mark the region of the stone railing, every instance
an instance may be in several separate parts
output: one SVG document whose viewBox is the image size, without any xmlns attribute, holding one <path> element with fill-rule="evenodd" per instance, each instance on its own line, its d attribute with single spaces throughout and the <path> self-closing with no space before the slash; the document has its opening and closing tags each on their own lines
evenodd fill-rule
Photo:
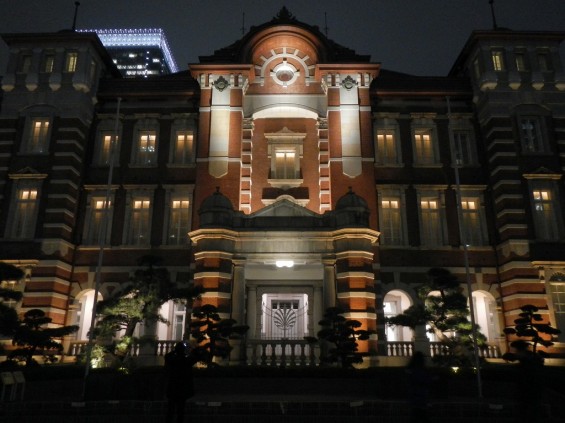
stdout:
<svg viewBox="0 0 565 423">
<path fill-rule="evenodd" d="M 413 355 L 414 347 L 414 342 L 402 342 L 398 341 L 396 342 L 387 342 L 387 355 L 395 357 L 410 357 Z"/>
<path fill-rule="evenodd" d="M 304 340 L 268 340 L 263 339 L 259 340 L 248 340 L 246 344 L 247 364 L 253 366 L 261 365 L 276 366 L 315 366 L 319 364 L 320 353 L 318 344 L 310 344 Z M 414 350 L 414 342 L 387 342 L 387 357 L 412 357 Z M 173 349 L 178 341 L 170 340 L 157 340 L 155 347 L 155 356 L 163 356 Z M 501 353 L 499 347 L 494 345 L 486 345 L 479 348 L 479 356 L 483 358 L 501 358 Z M 430 357 L 449 355 L 448 347 L 440 342 L 429 342 Z M 87 341 L 71 341 L 67 356 L 77 356 L 83 354 L 86 349 Z M 136 341 L 132 345 L 131 355 L 135 357 L 139 356 L 141 344 Z"/>
<path fill-rule="evenodd" d="M 288 340 L 280 339 L 266 340 L 263 339 L 259 340 L 248 340 L 246 345 L 247 349 L 247 364 L 251 366 L 264 365 L 262 366 L 296 367 L 315 366 L 319 364 L 319 349 L 318 345 L 310 344 L 305 340 Z"/>
</svg>

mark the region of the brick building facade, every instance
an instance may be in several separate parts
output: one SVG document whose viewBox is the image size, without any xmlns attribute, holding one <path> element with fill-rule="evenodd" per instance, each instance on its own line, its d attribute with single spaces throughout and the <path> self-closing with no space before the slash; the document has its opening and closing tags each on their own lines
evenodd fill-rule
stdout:
<svg viewBox="0 0 565 423">
<path fill-rule="evenodd" d="M 40 307 L 58 324 L 80 324 L 76 341 L 87 339 L 100 244 L 105 245 L 100 292 L 103 299 L 128 280 L 142 255 L 161 256 L 176 283 L 201 285 L 205 291 L 198 303 L 215 304 L 223 314 L 251 326 L 243 348 L 234 350 L 231 361 L 249 361 L 285 341 L 295 351 L 305 352 L 304 336 L 315 334 L 324 309 L 336 305 L 377 334 L 360 347 L 381 361 L 413 342 L 429 342 L 423 329 L 388 328 L 383 321 L 418 301 L 415 289 L 430 267 L 445 267 L 465 282 L 467 253 L 477 321 L 493 348 L 507 349 L 501 329 L 512 324 L 522 304 L 538 305 L 546 321 L 565 330 L 564 170 L 565 166 L 565 74 L 558 50 L 565 33 L 546 32 L 482 31 L 473 32 L 447 77 L 421 77 L 397 73 L 328 39 L 318 28 L 298 21 L 284 9 L 271 21 L 251 29 L 243 38 L 175 74 L 141 80 L 121 78 L 95 33 L 4 34 L 11 56 L 2 84 L 3 94 L 0 115 L 0 260 L 25 268 L 26 278 L 14 285 L 25 293 L 19 311 Z M 140 333 L 164 340 L 181 339 L 187 316 L 183 304 L 164 304 L 162 314 L 171 324 L 143 327 Z M 111 206 L 106 238 L 103 229 L 107 191 Z M 565 334 L 551 351 L 557 356 L 565 351 Z"/>
</svg>

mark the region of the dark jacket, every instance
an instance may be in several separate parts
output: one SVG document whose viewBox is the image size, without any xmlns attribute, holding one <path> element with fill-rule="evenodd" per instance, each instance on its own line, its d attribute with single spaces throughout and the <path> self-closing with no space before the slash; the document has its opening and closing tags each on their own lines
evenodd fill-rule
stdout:
<svg viewBox="0 0 565 423">
<path fill-rule="evenodd" d="M 184 400 L 193 396 L 194 394 L 194 385 L 192 367 L 198 361 L 194 354 L 181 354 L 175 351 L 173 351 L 165 355 L 165 367 L 167 374 L 167 398 L 174 400 Z"/>
</svg>

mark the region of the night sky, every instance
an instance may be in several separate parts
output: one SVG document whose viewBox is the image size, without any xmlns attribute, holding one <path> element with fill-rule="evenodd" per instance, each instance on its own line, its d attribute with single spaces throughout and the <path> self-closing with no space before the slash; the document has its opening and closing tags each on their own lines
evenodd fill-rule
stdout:
<svg viewBox="0 0 565 423">
<path fill-rule="evenodd" d="M 353 49 L 359 54 L 370 54 L 373 62 L 381 62 L 383 68 L 418 75 L 446 75 L 472 31 L 476 29 L 492 29 L 493 23 L 488 0 L 361 0 L 357 1 L 269 0 L 81 0 L 76 28 L 126 28 L 159 27 L 165 30 L 169 43 L 180 69 L 186 69 L 188 63 L 198 62 L 198 55 L 209 55 L 216 49 L 229 45 L 242 36 L 243 14 L 245 12 L 245 29 L 269 21 L 285 5 L 299 21 L 318 26 L 324 31 L 326 14 L 329 38 L 340 44 Z M 72 27 L 75 0 L 0 0 L 0 33 L 29 32 L 54 32 Z M 498 26 L 515 30 L 542 30 L 565 31 L 565 0 L 495 0 L 496 19 Z M 0 76 L 5 72 L 7 48 L 0 42 Z"/>
</svg>

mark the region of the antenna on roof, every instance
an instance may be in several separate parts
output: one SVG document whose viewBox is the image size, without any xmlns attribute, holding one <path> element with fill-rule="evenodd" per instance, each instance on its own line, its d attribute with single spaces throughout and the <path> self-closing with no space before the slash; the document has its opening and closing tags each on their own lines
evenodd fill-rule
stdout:
<svg viewBox="0 0 565 423">
<path fill-rule="evenodd" d="M 75 2 L 75 7 L 73 21 L 72 27 L 72 31 L 75 31 L 76 29 L 76 25 L 78 10 L 79 5 L 80 7 L 80 2 L 76 1 Z"/>
<path fill-rule="evenodd" d="M 325 22 L 324 31 L 327 38 L 328 36 L 328 28 L 329 30 L 327 23 L 327 12 L 324 12 L 324 16 Z"/>
<path fill-rule="evenodd" d="M 493 24 L 493 28 L 494 30 L 498 29 L 494 8 L 494 0 L 489 0 L 489 4 L 490 4 L 492 18 Z"/>
<path fill-rule="evenodd" d="M 242 25 L 241 29 L 242 37 L 245 33 L 245 12 L 243 12 L 242 15 Z"/>
</svg>

